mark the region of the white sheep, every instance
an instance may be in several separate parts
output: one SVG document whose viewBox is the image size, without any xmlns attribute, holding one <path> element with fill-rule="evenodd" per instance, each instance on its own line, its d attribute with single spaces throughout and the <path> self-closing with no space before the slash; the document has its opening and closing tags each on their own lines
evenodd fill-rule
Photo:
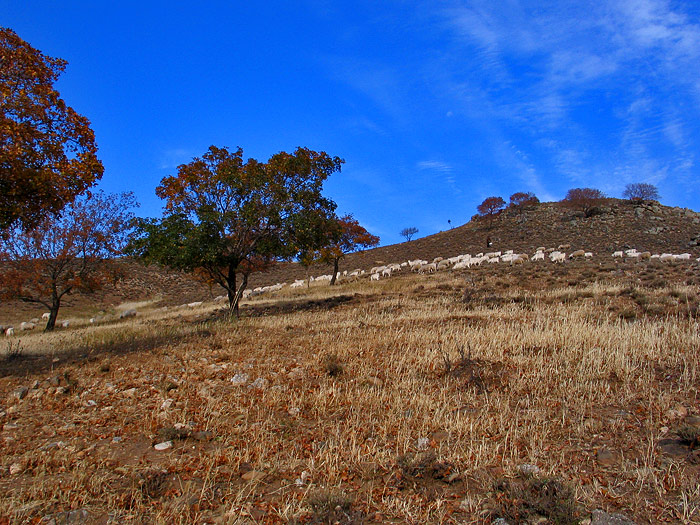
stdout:
<svg viewBox="0 0 700 525">
<path fill-rule="evenodd" d="M 691 254 L 689 253 L 685 253 L 677 255 L 677 260 L 690 260 L 691 256 Z"/>
<path fill-rule="evenodd" d="M 593 253 L 591 252 L 585 252 L 584 255 L 585 258 L 591 258 L 593 257 Z"/>
<path fill-rule="evenodd" d="M 573 259 L 580 258 L 585 256 L 585 251 L 583 250 L 577 250 L 569 254 L 569 259 Z"/>
<path fill-rule="evenodd" d="M 46 312 L 42 314 L 42 320 L 49 320 L 50 316 L 50 312 Z"/>
<path fill-rule="evenodd" d="M 615 251 L 612 255 L 612 257 L 619 258 L 625 257 L 624 256 L 624 252 L 622 251 Z"/>
<path fill-rule="evenodd" d="M 550 258 L 551 262 L 560 263 L 564 263 L 566 259 L 566 254 L 557 250 L 558 251 L 555 251 L 550 254 Z"/>
<path fill-rule="evenodd" d="M 450 263 L 448 261 L 444 260 L 442 261 L 440 261 L 437 266 L 437 270 L 440 271 L 447 269 L 450 267 Z"/>
<path fill-rule="evenodd" d="M 13 336 L 15 332 L 13 327 L 8 327 L 5 331 L 5 336 L 8 337 Z"/>
<path fill-rule="evenodd" d="M 379 281 L 380 279 L 380 274 L 378 273 L 372 273 L 370 277 L 371 281 Z"/>
<path fill-rule="evenodd" d="M 384 277 L 390 277 L 392 272 L 392 269 L 387 267 L 388 268 L 383 269 L 381 273 L 381 276 Z"/>
<path fill-rule="evenodd" d="M 544 260 L 544 253 L 545 252 L 539 251 L 535 253 L 536 254 L 532 257 L 532 261 L 537 261 Z"/>
<path fill-rule="evenodd" d="M 32 330 L 36 328 L 36 324 L 29 322 L 22 322 L 20 325 L 20 331 L 28 331 Z"/>
<path fill-rule="evenodd" d="M 419 272 L 420 273 L 422 274 L 427 273 L 432 273 L 436 271 L 437 267 L 436 263 L 431 263 L 429 264 L 425 264 L 420 267 Z"/>
</svg>

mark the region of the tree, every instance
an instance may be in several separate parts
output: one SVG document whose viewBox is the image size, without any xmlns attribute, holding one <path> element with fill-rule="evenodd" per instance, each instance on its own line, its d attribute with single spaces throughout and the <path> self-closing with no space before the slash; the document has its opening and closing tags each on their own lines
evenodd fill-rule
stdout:
<svg viewBox="0 0 700 525">
<path fill-rule="evenodd" d="M 136 205 L 133 194 L 105 195 L 102 191 L 80 197 L 65 207 L 57 216 L 49 215 L 28 231 L 17 224 L 0 243 L 0 297 L 7 300 L 16 299 L 45 306 L 50 314 L 46 327 L 47 331 L 53 330 L 63 297 L 75 291 L 92 292 L 100 287 L 117 272 L 108 259 L 120 254 L 126 243 L 134 215 L 129 210 Z"/>
<path fill-rule="evenodd" d="M 88 120 L 67 106 L 53 86 L 67 65 L 64 60 L 47 56 L 32 47 L 9 29 L 0 27 L 0 231 L 8 229 L 19 223 L 26 229 L 38 223 L 49 213 L 55 214 L 100 179 L 103 173 L 103 166 L 97 158 L 97 146 Z"/>
<path fill-rule="evenodd" d="M 593 215 L 596 207 L 600 205 L 601 201 L 606 198 L 605 194 L 599 190 L 591 188 L 575 188 L 568 191 L 563 201 L 569 207 L 582 211 L 587 218 Z"/>
<path fill-rule="evenodd" d="M 523 215 L 525 210 L 532 207 L 540 202 L 533 192 L 516 192 L 510 196 L 510 202 L 509 207 L 517 211 L 521 218 Z"/>
<path fill-rule="evenodd" d="M 505 201 L 501 197 L 495 196 L 486 198 L 478 207 L 477 205 L 477 210 L 480 216 L 487 218 L 490 226 L 492 225 L 493 219 L 505 206 Z"/>
<path fill-rule="evenodd" d="M 411 241 L 412 237 L 417 233 L 419 232 L 418 228 L 414 227 L 408 227 L 401 230 L 399 234 L 405 237 L 407 242 Z"/>
<path fill-rule="evenodd" d="M 632 201 L 640 202 L 647 200 L 659 200 L 660 198 L 657 187 L 648 183 L 633 183 L 627 184 L 622 196 Z"/>
<path fill-rule="evenodd" d="M 325 263 L 333 264 L 333 274 L 329 285 L 334 285 L 336 280 L 339 268 L 339 262 L 346 254 L 351 253 L 359 249 L 367 249 L 378 245 L 380 238 L 371 234 L 363 227 L 359 223 L 352 215 L 347 215 L 338 219 L 336 223 L 336 234 L 332 236 L 332 243 L 327 246 L 320 249 L 318 260 Z"/>
<path fill-rule="evenodd" d="M 178 269 L 192 272 L 209 281 L 220 285 L 227 291 L 231 313 L 236 312 L 250 274 L 264 269 L 274 262 L 318 249 L 326 242 L 325 223 L 334 215 L 335 203 L 321 195 L 323 181 L 333 173 L 339 170 L 344 160 L 300 147 L 292 154 L 281 152 L 272 156 L 265 164 L 251 158 L 245 162 L 240 147 L 234 152 L 212 146 L 203 156 L 178 167 L 177 175 L 164 178 L 155 193 L 166 201 L 165 215 L 161 220 L 151 219 L 139 221 L 136 235 L 128 251 L 150 262 L 156 262 Z M 240 274 L 242 281 L 238 285 L 237 278 Z"/>
</svg>

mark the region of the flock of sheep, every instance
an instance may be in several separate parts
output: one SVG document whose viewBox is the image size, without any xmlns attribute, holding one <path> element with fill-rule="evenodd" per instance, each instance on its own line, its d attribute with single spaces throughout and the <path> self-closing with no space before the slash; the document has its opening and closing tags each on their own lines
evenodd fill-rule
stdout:
<svg viewBox="0 0 700 525">
<path fill-rule="evenodd" d="M 538 247 L 532 257 L 525 253 L 516 253 L 512 250 L 483 253 L 458 255 L 450 258 L 437 257 L 430 262 L 420 259 L 410 260 L 373 267 L 367 272 L 361 269 L 339 272 L 336 277 L 339 281 L 345 280 L 350 281 L 369 275 L 370 281 L 378 281 L 404 270 L 425 274 L 448 270 L 461 270 L 484 264 L 506 263 L 510 265 L 519 265 L 529 261 L 543 261 L 547 258 L 554 263 L 564 263 L 568 260 L 593 258 L 593 253 L 583 250 L 576 250 L 568 254 L 564 251 L 570 249 L 570 245 L 566 244 L 553 248 Z M 652 254 L 648 251 L 638 252 L 635 248 L 624 251 L 617 251 L 612 254 L 612 258 L 654 260 L 663 262 L 682 261 L 690 261 L 692 257 L 691 253 L 674 254 L 670 253 Z M 243 299 L 282 290 L 288 283 L 278 283 L 274 285 L 255 288 L 251 290 L 244 290 Z M 313 282 L 332 281 L 332 275 L 321 275 L 321 276 L 295 280 L 289 287 L 293 289 L 309 285 Z M 19 331 L 34 330 L 40 321 L 37 317 L 27 322 L 22 322 L 19 327 Z M 15 328 L 0 325 L 0 333 L 10 336 L 15 335 Z M 189 307 L 200 306 L 201 301 L 185 305 Z M 129 310 L 127 314 L 123 313 L 120 317 L 129 317 L 135 311 Z M 59 325 L 64 328 L 69 327 L 69 321 L 64 321 Z M 50 313 L 45 313 L 41 316 L 44 321 L 48 320 Z M 219 296 L 214 301 L 224 301 L 227 296 Z M 700 256 L 695 260 L 700 263 Z"/>
</svg>

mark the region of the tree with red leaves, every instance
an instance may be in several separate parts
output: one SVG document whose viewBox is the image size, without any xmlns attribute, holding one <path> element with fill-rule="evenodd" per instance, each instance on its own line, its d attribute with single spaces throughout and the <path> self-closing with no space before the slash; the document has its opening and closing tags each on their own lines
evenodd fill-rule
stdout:
<svg viewBox="0 0 700 525">
<path fill-rule="evenodd" d="M 57 216 L 49 215 L 29 231 L 17 225 L 0 243 L 0 297 L 6 300 L 12 299 L 44 305 L 49 311 L 49 318 L 45 329 L 50 332 L 54 328 L 61 302 L 65 295 L 75 291 L 93 292 L 116 275 L 116 268 L 109 259 L 120 254 L 126 244 L 134 216 L 129 210 L 137 205 L 132 194 L 108 195 L 98 192 L 80 197 L 65 207 Z"/>
<path fill-rule="evenodd" d="M 488 219 L 489 227 L 491 227 L 493 222 L 493 218 L 504 208 L 506 204 L 502 197 L 495 196 L 486 198 L 477 208 L 479 215 Z"/>
<path fill-rule="evenodd" d="M 32 47 L 10 29 L 0 27 L 0 232 L 19 224 L 28 229 L 37 224 L 49 213 L 55 214 L 100 179 L 103 173 L 103 166 L 97 158 L 97 148 L 90 122 L 67 105 L 53 87 L 67 64 L 64 60 L 47 56 Z"/>
<path fill-rule="evenodd" d="M 563 201 L 566 205 L 572 208 L 577 209 L 583 212 L 585 217 L 588 218 L 595 214 L 596 209 L 606 197 L 602 191 L 592 188 L 575 188 L 568 191 Z"/>
<path fill-rule="evenodd" d="M 378 245 L 380 238 L 371 234 L 363 227 L 359 223 L 352 215 L 347 215 L 337 219 L 335 226 L 335 232 L 330 233 L 331 244 L 320 249 L 318 253 L 318 260 L 325 263 L 333 264 L 333 273 L 330 284 L 334 286 L 339 269 L 339 262 L 344 256 L 357 250 L 370 248 Z"/>
</svg>

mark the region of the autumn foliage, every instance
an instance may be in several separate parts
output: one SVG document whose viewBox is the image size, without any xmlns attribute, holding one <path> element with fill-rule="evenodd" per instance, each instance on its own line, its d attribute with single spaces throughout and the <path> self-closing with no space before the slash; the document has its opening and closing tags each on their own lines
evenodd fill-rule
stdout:
<svg viewBox="0 0 700 525">
<path fill-rule="evenodd" d="M 593 214 L 595 209 L 606 197 L 602 191 L 592 188 L 575 188 L 568 191 L 563 201 L 569 207 L 582 211 L 586 217 L 591 217 Z"/>
<path fill-rule="evenodd" d="M 97 147 L 89 121 L 66 104 L 53 86 L 67 65 L 64 60 L 47 56 L 32 47 L 10 29 L 0 27 L 0 231 L 19 223 L 28 228 L 40 222 L 47 213 L 56 213 L 92 185 L 102 176 L 103 167 L 97 156 Z"/>
<path fill-rule="evenodd" d="M 82 196 L 64 208 L 58 216 L 47 216 L 29 231 L 17 226 L 0 244 L 0 298 L 7 301 L 12 299 L 44 305 L 51 313 L 45 330 L 53 330 L 63 297 L 74 291 L 90 292 L 98 289 L 116 275 L 114 267 L 110 259 L 119 254 L 126 243 L 133 217 L 129 210 L 136 205 L 133 196 L 128 193 L 109 196 L 99 192 L 86 196 Z"/>
<path fill-rule="evenodd" d="M 273 155 L 265 164 L 252 158 L 244 162 L 241 148 L 233 152 L 212 145 L 205 154 L 179 167 L 176 175 L 164 178 L 155 193 L 166 202 L 166 216 L 162 219 L 141 220 L 130 251 L 148 262 L 157 262 L 174 268 L 193 272 L 211 282 L 221 285 L 227 292 L 231 310 L 236 311 L 250 273 L 262 270 L 276 260 L 291 258 L 303 251 L 310 252 L 323 246 L 326 240 L 324 224 L 334 215 L 335 203 L 321 194 L 323 183 L 332 173 L 340 170 L 342 159 L 300 147 L 292 154 L 283 152 Z"/>
<path fill-rule="evenodd" d="M 319 260 L 326 263 L 333 264 L 333 273 L 330 284 L 335 284 L 336 279 L 339 268 L 339 262 L 344 256 L 360 249 L 366 249 L 374 247 L 379 244 L 379 237 L 372 235 L 363 227 L 359 223 L 352 215 L 347 215 L 337 219 L 336 226 L 337 230 L 329 245 L 320 249 L 319 254 Z"/>
<path fill-rule="evenodd" d="M 485 199 L 481 204 L 477 206 L 477 211 L 479 215 L 483 217 L 488 219 L 489 225 L 491 225 L 495 216 L 504 208 L 506 204 L 503 198 L 497 196 L 493 196 Z"/>
</svg>

